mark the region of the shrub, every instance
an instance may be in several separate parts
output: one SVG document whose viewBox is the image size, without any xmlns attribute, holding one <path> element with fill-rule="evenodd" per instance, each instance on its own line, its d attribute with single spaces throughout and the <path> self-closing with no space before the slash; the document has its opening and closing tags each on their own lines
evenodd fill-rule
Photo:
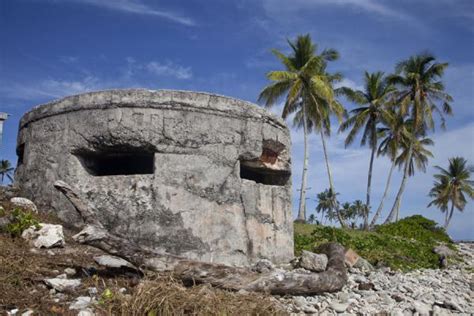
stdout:
<svg viewBox="0 0 474 316">
<path fill-rule="evenodd" d="M 11 217 L 10 223 L 5 227 L 5 231 L 14 237 L 20 236 L 23 232 L 23 231 L 32 226 L 39 230 L 40 226 L 38 221 L 30 211 L 25 211 L 19 208 L 15 208 L 11 213 L 10 217 Z M 2 211 L 2 216 L 8 216 L 6 211 Z"/>
<path fill-rule="evenodd" d="M 304 224 L 295 224 L 295 251 L 297 255 L 303 250 L 311 250 L 323 243 L 333 241 L 341 243 L 344 247 L 353 249 L 360 255 L 373 264 L 381 263 L 395 269 L 408 270 L 422 268 L 437 268 L 439 263 L 437 255 L 431 251 L 440 242 L 446 243 L 452 247 L 452 241 L 442 228 L 437 227 L 436 223 L 419 215 L 415 215 L 395 223 L 381 226 L 370 232 L 355 230 L 350 230 L 324 226 Z"/>
</svg>

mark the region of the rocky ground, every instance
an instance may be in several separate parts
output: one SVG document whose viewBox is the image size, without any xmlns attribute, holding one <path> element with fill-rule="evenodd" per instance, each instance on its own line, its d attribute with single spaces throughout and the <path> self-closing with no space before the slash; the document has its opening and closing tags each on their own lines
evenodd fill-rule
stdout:
<svg viewBox="0 0 474 316">
<path fill-rule="evenodd" d="M 294 297 L 283 297 L 279 299 L 287 308 L 289 312 L 297 314 L 332 315 L 443 315 L 457 314 L 474 315 L 474 243 L 459 243 L 458 247 L 464 259 L 463 263 L 450 263 L 447 269 L 439 270 L 428 269 L 414 271 L 407 273 L 395 272 L 385 268 L 369 271 L 362 271 L 358 269 L 350 268 L 348 283 L 341 292 L 309 297 L 298 296 Z"/>
<path fill-rule="evenodd" d="M 446 315 L 455 314 L 474 315 L 474 243 L 457 243 L 461 258 L 448 257 L 447 268 L 417 270 L 405 273 L 383 267 L 376 269 L 352 250 L 346 251 L 346 262 L 349 266 L 348 283 L 340 292 L 314 296 L 286 296 L 282 297 L 251 293 L 229 292 L 205 286 L 185 287 L 168 275 L 144 275 L 124 260 L 107 255 L 97 249 L 76 243 L 71 236 L 78 231 L 63 228 L 58 219 L 37 211 L 35 206 L 29 201 L 12 199 L 1 203 L 6 209 L 12 209 L 11 204 L 29 209 L 44 223 L 37 227 L 24 230 L 20 237 L 13 238 L 8 234 L 0 233 L 0 314 L 13 315 L 78 315 L 82 316 L 101 315 L 150 315 L 148 306 L 160 306 L 156 314 L 165 315 L 185 314 L 192 310 L 195 315 L 271 315 L 288 313 L 298 315 Z M 305 273 L 325 271 L 328 260 L 325 255 L 302 251 L 301 258 L 279 268 L 286 269 L 298 269 Z M 263 260 L 254 267 L 259 273 L 276 268 L 267 260 Z M 440 251 L 453 251 L 440 245 Z M 0 220 L 4 220 L 9 216 L 2 216 Z"/>
</svg>

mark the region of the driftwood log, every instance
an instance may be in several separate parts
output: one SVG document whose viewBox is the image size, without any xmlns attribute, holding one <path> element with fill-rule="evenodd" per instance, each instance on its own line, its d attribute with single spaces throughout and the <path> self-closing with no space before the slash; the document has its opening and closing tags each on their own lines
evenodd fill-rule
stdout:
<svg viewBox="0 0 474 316">
<path fill-rule="evenodd" d="M 278 270 L 262 273 L 255 272 L 248 268 L 233 267 L 221 264 L 208 263 L 191 260 L 174 255 L 155 251 L 135 243 L 123 237 L 112 234 L 99 221 L 93 208 L 88 205 L 71 186 L 62 181 L 57 181 L 54 185 L 72 204 L 82 218 L 85 224 L 84 229 L 73 237 L 77 241 L 100 249 L 108 253 L 122 258 L 141 268 L 156 271 L 172 271 L 175 276 L 188 284 L 195 284 L 206 283 L 216 287 L 236 291 L 241 290 L 263 292 L 274 294 L 308 295 L 339 291 L 347 283 L 347 276 L 344 261 L 344 248 L 336 243 L 329 243 L 322 246 L 318 251 L 328 256 L 328 263 L 326 271 L 319 273 L 299 273 L 295 271 L 288 271 Z"/>
</svg>

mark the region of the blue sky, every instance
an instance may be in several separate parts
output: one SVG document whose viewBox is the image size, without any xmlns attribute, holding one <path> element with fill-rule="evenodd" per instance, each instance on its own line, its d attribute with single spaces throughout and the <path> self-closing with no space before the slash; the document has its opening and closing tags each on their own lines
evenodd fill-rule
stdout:
<svg viewBox="0 0 474 316">
<path fill-rule="evenodd" d="M 470 0 L 402 0 L 393 1 L 371 0 L 205 0 L 152 1 L 140 0 L 0 0 L 0 111 L 12 114 L 6 124 L 3 143 L 0 148 L 0 158 L 16 161 L 15 146 L 18 121 L 22 114 L 34 106 L 67 95 L 93 90 L 128 87 L 184 89 L 214 92 L 255 102 L 259 92 L 266 83 L 265 72 L 282 68 L 270 53 L 272 47 L 287 52 L 286 39 L 308 32 L 321 48 L 331 47 L 340 51 L 341 59 L 330 66 L 330 70 L 341 71 L 345 77 L 343 84 L 355 88 L 361 87 L 363 70 L 392 72 L 395 63 L 413 54 L 429 50 L 441 61 L 451 63 L 444 77 L 448 92 L 455 98 L 454 107 L 455 115 L 449 119 L 447 131 L 437 130 L 432 137 L 436 143 L 432 150 L 435 155 L 426 174 L 418 173 L 409 180 L 402 204 L 402 216 L 417 213 L 441 221 L 442 217 L 435 208 L 426 208 L 435 165 L 445 166 L 449 157 L 461 154 L 474 164 L 474 2 Z M 336 190 L 341 193 L 340 200 L 351 201 L 364 198 L 369 151 L 356 145 L 344 150 L 343 135 L 334 132 L 329 142 L 329 153 L 334 174 Z M 308 212 L 313 212 L 315 195 L 328 186 L 319 137 L 310 135 L 310 166 Z M 455 238 L 474 239 L 474 203 L 470 202 L 462 214 L 456 214 L 449 232 Z M 294 208 L 298 206 L 296 189 L 300 180 L 302 159 L 302 136 L 300 131 L 292 130 L 293 158 Z M 384 158 L 375 161 L 373 202 L 377 204 L 383 189 L 389 164 Z M 401 179 L 398 172 L 392 181 L 391 197 L 395 195 Z M 349 109 L 353 106 L 343 100 Z"/>
</svg>

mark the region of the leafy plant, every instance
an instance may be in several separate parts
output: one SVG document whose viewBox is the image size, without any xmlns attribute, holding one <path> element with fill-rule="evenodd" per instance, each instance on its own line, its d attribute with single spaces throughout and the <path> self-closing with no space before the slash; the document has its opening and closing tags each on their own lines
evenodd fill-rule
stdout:
<svg viewBox="0 0 474 316">
<path fill-rule="evenodd" d="M 23 232 L 23 231 L 32 226 L 39 230 L 40 226 L 38 221 L 31 212 L 25 211 L 19 208 L 15 208 L 11 214 L 12 220 L 6 227 L 6 232 L 15 237 L 20 236 Z"/>
</svg>

